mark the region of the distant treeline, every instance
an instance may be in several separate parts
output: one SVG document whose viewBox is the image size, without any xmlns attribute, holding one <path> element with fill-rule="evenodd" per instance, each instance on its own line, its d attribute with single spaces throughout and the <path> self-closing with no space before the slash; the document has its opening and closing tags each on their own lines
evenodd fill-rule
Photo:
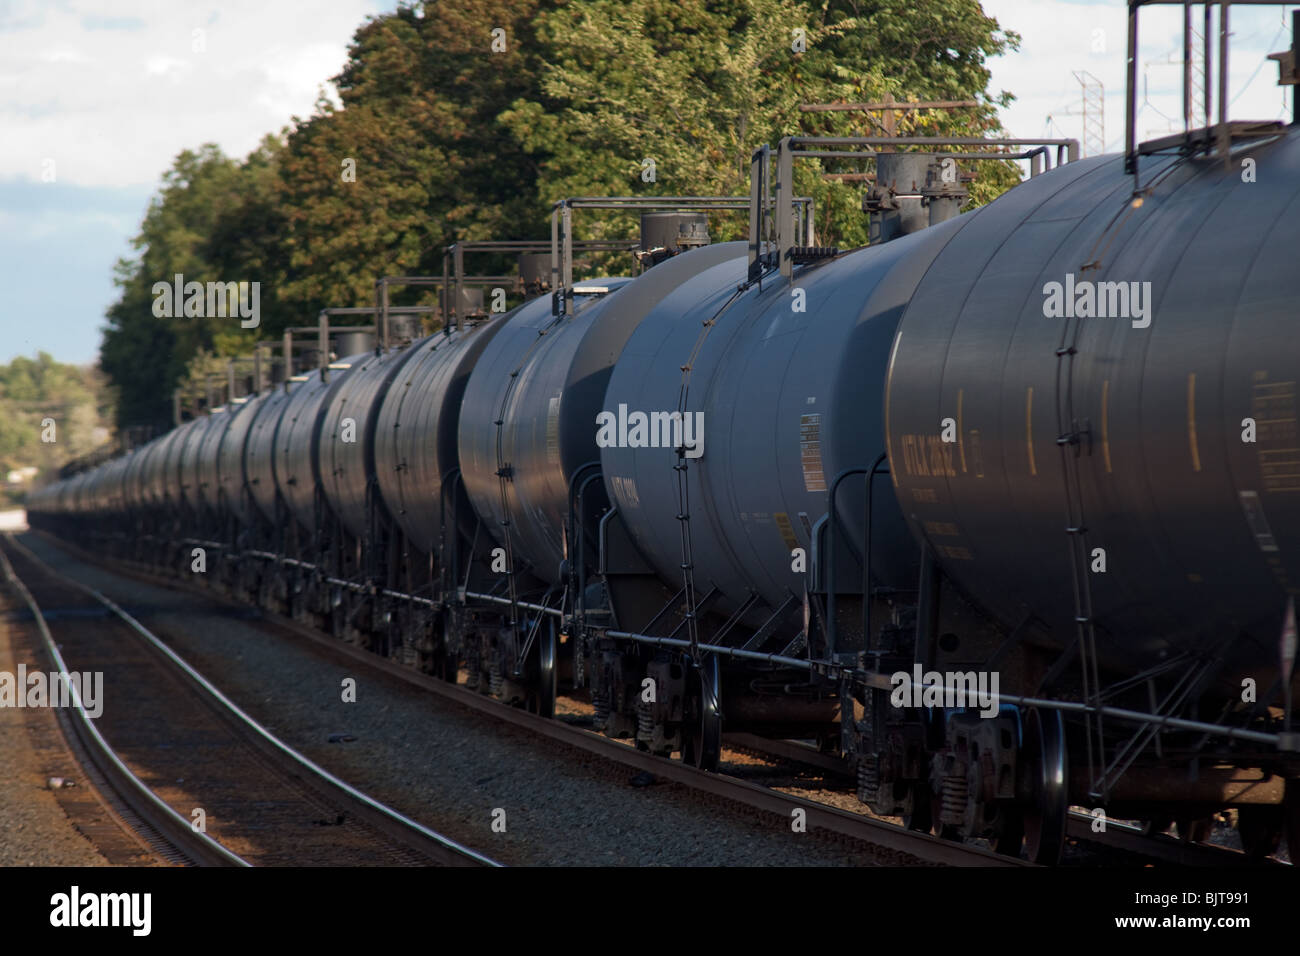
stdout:
<svg viewBox="0 0 1300 956">
<path fill-rule="evenodd" d="M 49 475 L 56 469 L 106 443 L 110 436 L 112 410 L 108 403 L 108 390 L 102 375 L 93 369 L 59 363 L 43 352 L 34 359 L 19 357 L 0 367 L 0 506 L 18 500 L 32 481 L 26 480 L 12 484 L 8 480 L 10 473 L 34 467 Z"/>
<path fill-rule="evenodd" d="M 983 13 L 977 0 L 616 0 L 454 0 L 424 3 L 366 21 L 358 30 L 337 82 L 342 108 L 322 97 L 310 119 L 299 119 L 240 161 L 209 145 L 178 155 L 116 275 L 121 297 L 109 310 L 100 363 L 116 388 L 118 424 L 167 424 L 171 389 L 188 377 L 194 356 L 241 354 L 289 325 L 310 323 L 321 307 L 371 303 L 375 278 L 393 274 L 441 274 L 441 248 L 453 240 L 549 237 L 549 204 L 570 195 L 739 194 L 748 187 L 748 158 L 754 147 L 797 131 L 830 136 L 877 132 L 863 113 L 800 113 L 801 102 L 979 99 L 979 107 L 902 114 L 898 132 L 976 135 L 999 130 L 995 111 L 1010 97 L 989 91 L 986 59 L 1019 42 Z M 192 282 L 260 282 L 260 327 L 245 330 L 238 319 L 155 316 L 153 285 L 178 275 Z M 818 242 L 849 247 L 866 243 L 861 184 L 824 180 L 825 167 L 809 162 L 797 165 L 797 190 L 817 199 Z M 990 164 L 980 169 L 971 201 L 985 202 L 1016 181 L 1013 168 Z M 627 235 L 630 223 L 584 215 L 576 220 L 579 236 Z M 712 225 L 714 238 L 733 238 L 745 228 L 739 217 Z M 654 182 L 642 178 L 645 159 L 654 161 Z"/>
</svg>

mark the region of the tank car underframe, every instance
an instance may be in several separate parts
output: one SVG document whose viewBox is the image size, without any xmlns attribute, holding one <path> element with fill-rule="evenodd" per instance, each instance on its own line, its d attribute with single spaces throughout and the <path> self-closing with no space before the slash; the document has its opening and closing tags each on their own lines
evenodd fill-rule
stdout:
<svg viewBox="0 0 1300 956">
<path fill-rule="evenodd" d="M 1089 699 L 1078 685 L 1078 633 L 1061 648 L 1026 619 L 1010 631 L 983 618 L 924 552 L 916 592 L 874 590 L 865 608 L 861 590 L 825 587 L 815 551 L 803 600 L 804 629 L 790 641 L 767 646 L 791 604 L 772 609 L 761 627 L 736 625 L 758 602 L 751 597 L 728 616 L 711 612 L 717 589 L 708 588 L 691 609 L 685 588 L 672 593 L 640 562 L 596 480 L 600 469 L 593 462 L 572 476 L 566 545 L 564 633 L 573 636 L 575 685 L 590 684 L 597 729 L 659 753 L 692 752 L 690 733 L 708 732 L 710 720 L 767 734 L 833 739 L 857 766 L 860 798 L 881 815 L 902 815 L 911 826 L 953 837 L 987 837 L 1005 851 L 1018 853 L 1023 839 L 1033 860 L 1052 863 L 1061 855 L 1069 806 L 1100 809 L 1114 818 L 1179 819 L 1185 834 L 1196 821 L 1228 807 L 1242 808 L 1255 834 L 1253 850 L 1272 845 L 1300 797 L 1300 756 L 1295 735 L 1279 734 L 1286 722 L 1274 686 L 1250 706 L 1215 698 L 1209 689 L 1232 641 L 1220 638 L 1145 671 L 1098 671 L 1101 681 Z M 982 717 L 965 708 L 936 706 L 899 707 L 891 699 L 897 672 L 942 673 L 960 662 L 962 671 L 1005 672 L 1011 683 L 993 691 L 993 712 Z M 762 681 L 783 688 L 768 713 L 753 704 Z M 702 691 L 698 676 L 726 657 L 728 665 L 711 690 Z M 845 638 L 844 621 L 864 621 L 856 643 Z M 871 579 L 859 553 L 854 556 L 858 581 Z M 728 686 L 747 691 L 728 709 Z M 838 552 L 833 542 L 821 552 L 830 563 Z M 699 629 L 695 641 L 685 636 L 692 618 Z M 1089 759 L 1089 732 L 1095 727 L 1095 754 Z M 838 734 L 824 732 L 838 719 Z M 870 477 L 879 468 L 854 470 Z"/>
<path fill-rule="evenodd" d="M 712 770 L 720 759 L 722 727 L 784 737 L 812 737 L 829 750 L 838 740 L 839 706 L 835 687 L 809 673 L 807 660 L 792 656 L 803 648 L 803 634 L 791 638 L 789 622 L 803 602 L 793 593 L 773 608 L 752 592 L 729 612 L 719 609 L 720 590 L 710 583 L 694 598 L 689 575 L 675 591 L 658 578 L 640 555 L 606 495 L 598 461 L 577 468 L 569 480 L 568 518 L 564 531 L 566 561 L 562 569 L 566 593 L 561 631 L 571 638 L 574 686 L 589 685 L 597 729 L 612 737 L 633 737 L 639 747 L 666 755 L 678 750 L 688 762 Z M 759 626 L 746 625 L 746 619 L 761 619 Z"/>
<path fill-rule="evenodd" d="M 1100 672 L 1099 706 L 1086 704 L 1078 676 L 1077 634 L 1061 651 L 1028 617 L 1011 630 L 989 628 L 926 552 L 918 592 L 912 641 L 882 647 L 888 626 L 872 631 L 877 641 L 861 658 L 875 661 L 868 673 L 856 668 L 843 675 L 845 698 L 855 702 L 843 710 L 845 753 L 857 760 L 860 798 L 879 813 L 904 815 L 915 826 L 954 836 L 983 836 L 1018 850 L 1023 835 L 1035 860 L 1051 863 L 1059 856 L 1067 807 L 1081 806 L 1120 818 L 1182 818 L 1184 833 L 1191 822 L 1227 807 L 1243 807 L 1265 832 L 1256 849 L 1281 832 L 1284 802 L 1296 800 L 1300 763 L 1294 735 L 1278 733 L 1286 724 L 1276 686 L 1248 705 L 1214 696 L 1208 689 L 1232 642 L 1221 638 L 1144 671 Z M 943 707 L 943 676 L 993 672 L 1011 676 L 998 692 L 996 713 L 981 717 L 969 708 Z M 935 693 L 925 692 L 924 707 L 897 706 L 893 674 L 915 668 Z M 1091 761 L 1087 749 L 1089 725 L 1103 730 Z"/>
<path fill-rule="evenodd" d="M 862 617 L 861 592 L 827 590 L 814 554 L 805 594 L 768 609 L 763 625 L 741 624 L 742 614 L 714 612 L 709 587 L 696 603 L 698 641 L 686 639 L 683 593 L 667 593 L 629 549 L 594 468 L 574 476 L 562 586 L 548 590 L 523 569 L 513 600 L 501 574 L 493 573 L 479 518 L 463 531 L 449 474 L 443 539 L 435 556 L 413 548 L 375 508 L 370 541 L 383 541 L 384 555 L 341 532 L 324 511 L 314 532 L 298 527 L 277 495 L 278 522 L 222 523 L 187 506 L 37 522 L 96 549 L 247 594 L 277 612 L 326 628 L 335 597 L 345 593 L 359 639 L 373 650 L 418 649 L 406 663 L 453 678 L 459 655 L 469 663 L 469 686 L 551 714 L 560 679 L 590 688 L 599 729 L 662 755 L 677 751 L 697 766 L 716 766 L 723 727 L 814 739 L 839 748 L 857 765 L 860 797 L 875 811 L 951 837 L 985 836 L 1009 852 L 1024 840 L 1033 859 L 1049 863 L 1060 855 L 1066 808 L 1080 805 L 1191 832 L 1197 821 L 1225 807 L 1237 807 L 1248 850 L 1267 854 L 1283 830 L 1300 828 L 1300 760 L 1281 727 L 1276 686 L 1245 707 L 1203 693 L 1227 647 L 1219 640 L 1144 672 L 1110 675 L 1102 684 L 1100 710 L 1085 703 L 1075 680 L 1077 653 L 1050 645 L 1029 618 L 1008 631 L 989 628 L 931 559 L 924 560 L 916 592 L 871 594 L 872 644 L 855 649 L 843 624 Z M 939 674 L 956 664 L 1013 674 L 992 720 L 958 708 L 892 706 L 892 674 L 914 665 Z M 1084 720 L 1103 720 L 1106 764 L 1089 765 L 1082 745 Z M 202 576 L 190 572 L 192 547 L 211 548 L 209 572 Z M 780 631 L 798 609 L 805 626 L 793 640 Z"/>
</svg>

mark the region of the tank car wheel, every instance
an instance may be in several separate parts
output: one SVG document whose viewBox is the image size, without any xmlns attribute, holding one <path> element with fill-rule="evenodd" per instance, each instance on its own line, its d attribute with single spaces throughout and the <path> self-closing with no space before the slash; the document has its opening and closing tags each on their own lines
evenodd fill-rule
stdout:
<svg viewBox="0 0 1300 956">
<path fill-rule="evenodd" d="M 928 833 L 932 830 L 935 817 L 933 799 L 928 783 L 918 782 L 912 785 L 912 813 L 904 814 L 902 818 L 905 828 L 912 831 Z"/>
<path fill-rule="evenodd" d="M 990 840 L 992 848 L 996 853 L 1019 858 L 1025 835 L 1025 823 L 1023 809 L 1011 806 L 1001 809 L 1001 817 L 995 833 Z"/>
<path fill-rule="evenodd" d="M 440 642 L 435 649 L 433 657 L 433 674 L 448 683 L 457 684 L 459 677 L 459 657 L 452 649 L 452 637 L 453 619 L 450 611 L 442 611 L 437 628 L 441 635 Z"/>
<path fill-rule="evenodd" d="M 385 645 L 385 656 L 394 659 L 399 659 L 403 653 L 409 628 L 404 615 L 394 610 L 386 626 L 381 629 Z"/>
<path fill-rule="evenodd" d="M 692 710 L 684 722 L 682 730 L 682 747 L 683 763 L 708 771 L 716 771 L 721 753 L 721 709 L 720 705 L 721 683 L 719 658 L 716 654 L 709 654 L 699 667 L 690 667 L 688 674 L 688 699 Z"/>
<path fill-rule="evenodd" d="M 444 647 L 437 655 L 435 659 L 435 675 L 448 683 L 457 684 L 459 677 L 459 660 L 448 650 Z"/>
<path fill-rule="evenodd" d="M 1142 835 L 1150 837 L 1158 836 L 1164 834 L 1172 826 L 1173 822 L 1172 817 L 1156 817 L 1144 822 L 1142 828 Z"/>
<path fill-rule="evenodd" d="M 528 694 L 527 709 L 531 712 L 547 718 L 554 718 L 557 696 L 557 664 L 558 652 L 556 631 L 553 619 L 548 618 L 547 626 L 539 628 L 536 642 L 538 667 L 536 679 Z"/>
<path fill-rule="evenodd" d="M 1289 779 L 1286 784 L 1283 806 L 1283 826 L 1289 857 L 1293 865 L 1300 865 L 1300 779 Z"/>
<path fill-rule="evenodd" d="M 340 589 L 331 587 L 330 596 L 329 623 L 331 636 L 340 639 L 345 638 L 347 630 L 348 609 L 346 605 L 347 599 Z"/>
<path fill-rule="evenodd" d="M 1238 813 L 1237 829 L 1247 856 L 1255 860 L 1262 860 L 1276 852 L 1282 839 L 1285 821 L 1283 807 L 1272 806 L 1246 805 L 1239 808 Z"/>
<path fill-rule="evenodd" d="M 1059 711 L 1032 710 L 1025 723 L 1023 751 L 1030 776 L 1030 803 L 1023 816 L 1026 851 L 1030 861 L 1042 865 L 1058 864 L 1063 852 L 1068 816 L 1068 761 L 1063 718 Z"/>
<path fill-rule="evenodd" d="M 1183 817 L 1176 820 L 1178 837 L 1181 842 L 1193 844 L 1204 842 L 1208 839 L 1212 831 L 1213 825 L 1211 818 L 1195 818 Z"/>
</svg>

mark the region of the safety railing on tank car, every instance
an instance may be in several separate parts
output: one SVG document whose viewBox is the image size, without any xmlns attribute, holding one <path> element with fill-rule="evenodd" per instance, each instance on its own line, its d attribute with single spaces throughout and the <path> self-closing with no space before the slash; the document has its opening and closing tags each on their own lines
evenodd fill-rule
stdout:
<svg viewBox="0 0 1300 956">
<path fill-rule="evenodd" d="M 855 137 L 792 136 L 781 139 L 774 151 L 768 144 L 751 153 L 749 278 L 753 282 L 766 268 L 778 267 L 783 276 L 791 279 L 796 264 L 837 254 L 839 250 L 814 246 L 811 235 L 803 230 L 797 217 L 793 192 L 793 164 L 796 158 L 877 160 L 901 156 L 894 147 L 928 146 L 936 149 L 920 152 L 924 156 L 955 160 L 1029 160 L 1031 177 L 1051 167 L 1050 147 L 1055 147 L 1057 165 L 1079 159 L 1079 140 L 1067 138 L 896 137 L 869 136 Z M 959 147 L 981 147 L 981 151 L 953 152 L 936 148 Z M 805 147 L 877 147 L 889 149 L 826 149 Z M 770 166 L 775 152 L 776 172 L 774 178 Z"/>
<path fill-rule="evenodd" d="M 450 298 L 444 294 L 443 301 L 444 331 L 450 333 L 454 302 L 457 310 L 464 299 L 466 286 L 517 286 L 519 291 L 525 291 L 522 276 L 465 275 L 464 258 L 467 253 L 494 254 L 540 254 L 553 252 L 552 242 L 545 240 L 464 240 L 452 244 L 444 248 L 442 287 L 453 290 Z M 576 253 L 593 252 L 631 252 L 637 248 L 638 240 L 575 240 L 572 247 Z M 457 311 L 456 318 L 459 327 L 461 317 Z M 541 291 L 551 291 L 549 284 Z"/>
<path fill-rule="evenodd" d="M 1228 114 L 1230 8 L 1234 5 L 1261 6 L 1291 6 L 1274 0 L 1212 0 L 1200 4 L 1185 0 L 1128 0 L 1125 118 L 1125 172 L 1134 176 L 1134 194 L 1142 191 L 1139 175 L 1140 157 L 1171 152 L 1185 157 L 1204 152 L 1230 163 L 1233 142 L 1276 137 L 1286 128 L 1281 121 L 1230 121 Z M 1139 11 L 1142 6 L 1183 6 L 1183 132 L 1141 143 L 1135 141 L 1138 104 L 1137 66 L 1139 39 Z M 1300 9 L 1292 12 L 1292 49 L 1268 56 L 1279 64 L 1279 86 L 1300 86 Z M 1193 14 L 1195 5 L 1204 8 L 1201 35 L 1203 42 L 1202 78 L 1203 126 L 1195 127 L 1195 33 Z M 1212 123 L 1215 79 L 1214 33 L 1218 34 L 1217 81 L 1218 120 Z M 1300 101 L 1293 92 L 1293 122 L 1300 123 Z M 1219 7 L 1218 30 L 1214 29 L 1213 7 Z"/>
<path fill-rule="evenodd" d="M 574 296 L 579 290 L 574 286 L 573 273 L 575 241 L 573 237 L 572 214 L 575 209 L 599 209 L 616 210 L 631 209 L 671 211 L 716 210 L 743 210 L 749 208 L 751 199 L 744 196 L 626 196 L 622 197 L 568 197 L 553 204 L 551 215 L 551 235 L 553 316 L 572 314 Z M 791 197 L 791 205 L 798 220 L 798 228 L 808 244 L 812 245 L 815 213 L 813 197 Z"/>
</svg>

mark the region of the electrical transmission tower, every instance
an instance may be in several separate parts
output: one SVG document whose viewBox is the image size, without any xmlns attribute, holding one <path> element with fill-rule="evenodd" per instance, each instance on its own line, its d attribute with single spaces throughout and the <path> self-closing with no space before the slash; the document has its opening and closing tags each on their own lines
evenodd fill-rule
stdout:
<svg viewBox="0 0 1300 956">
<path fill-rule="evenodd" d="M 1087 71 L 1073 71 L 1074 78 L 1080 83 L 1082 90 L 1082 109 L 1081 114 L 1083 119 L 1082 156 L 1100 156 L 1105 150 L 1104 86 L 1100 80 Z M 1068 111 L 1070 115 L 1077 115 L 1072 111 Z"/>
</svg>

